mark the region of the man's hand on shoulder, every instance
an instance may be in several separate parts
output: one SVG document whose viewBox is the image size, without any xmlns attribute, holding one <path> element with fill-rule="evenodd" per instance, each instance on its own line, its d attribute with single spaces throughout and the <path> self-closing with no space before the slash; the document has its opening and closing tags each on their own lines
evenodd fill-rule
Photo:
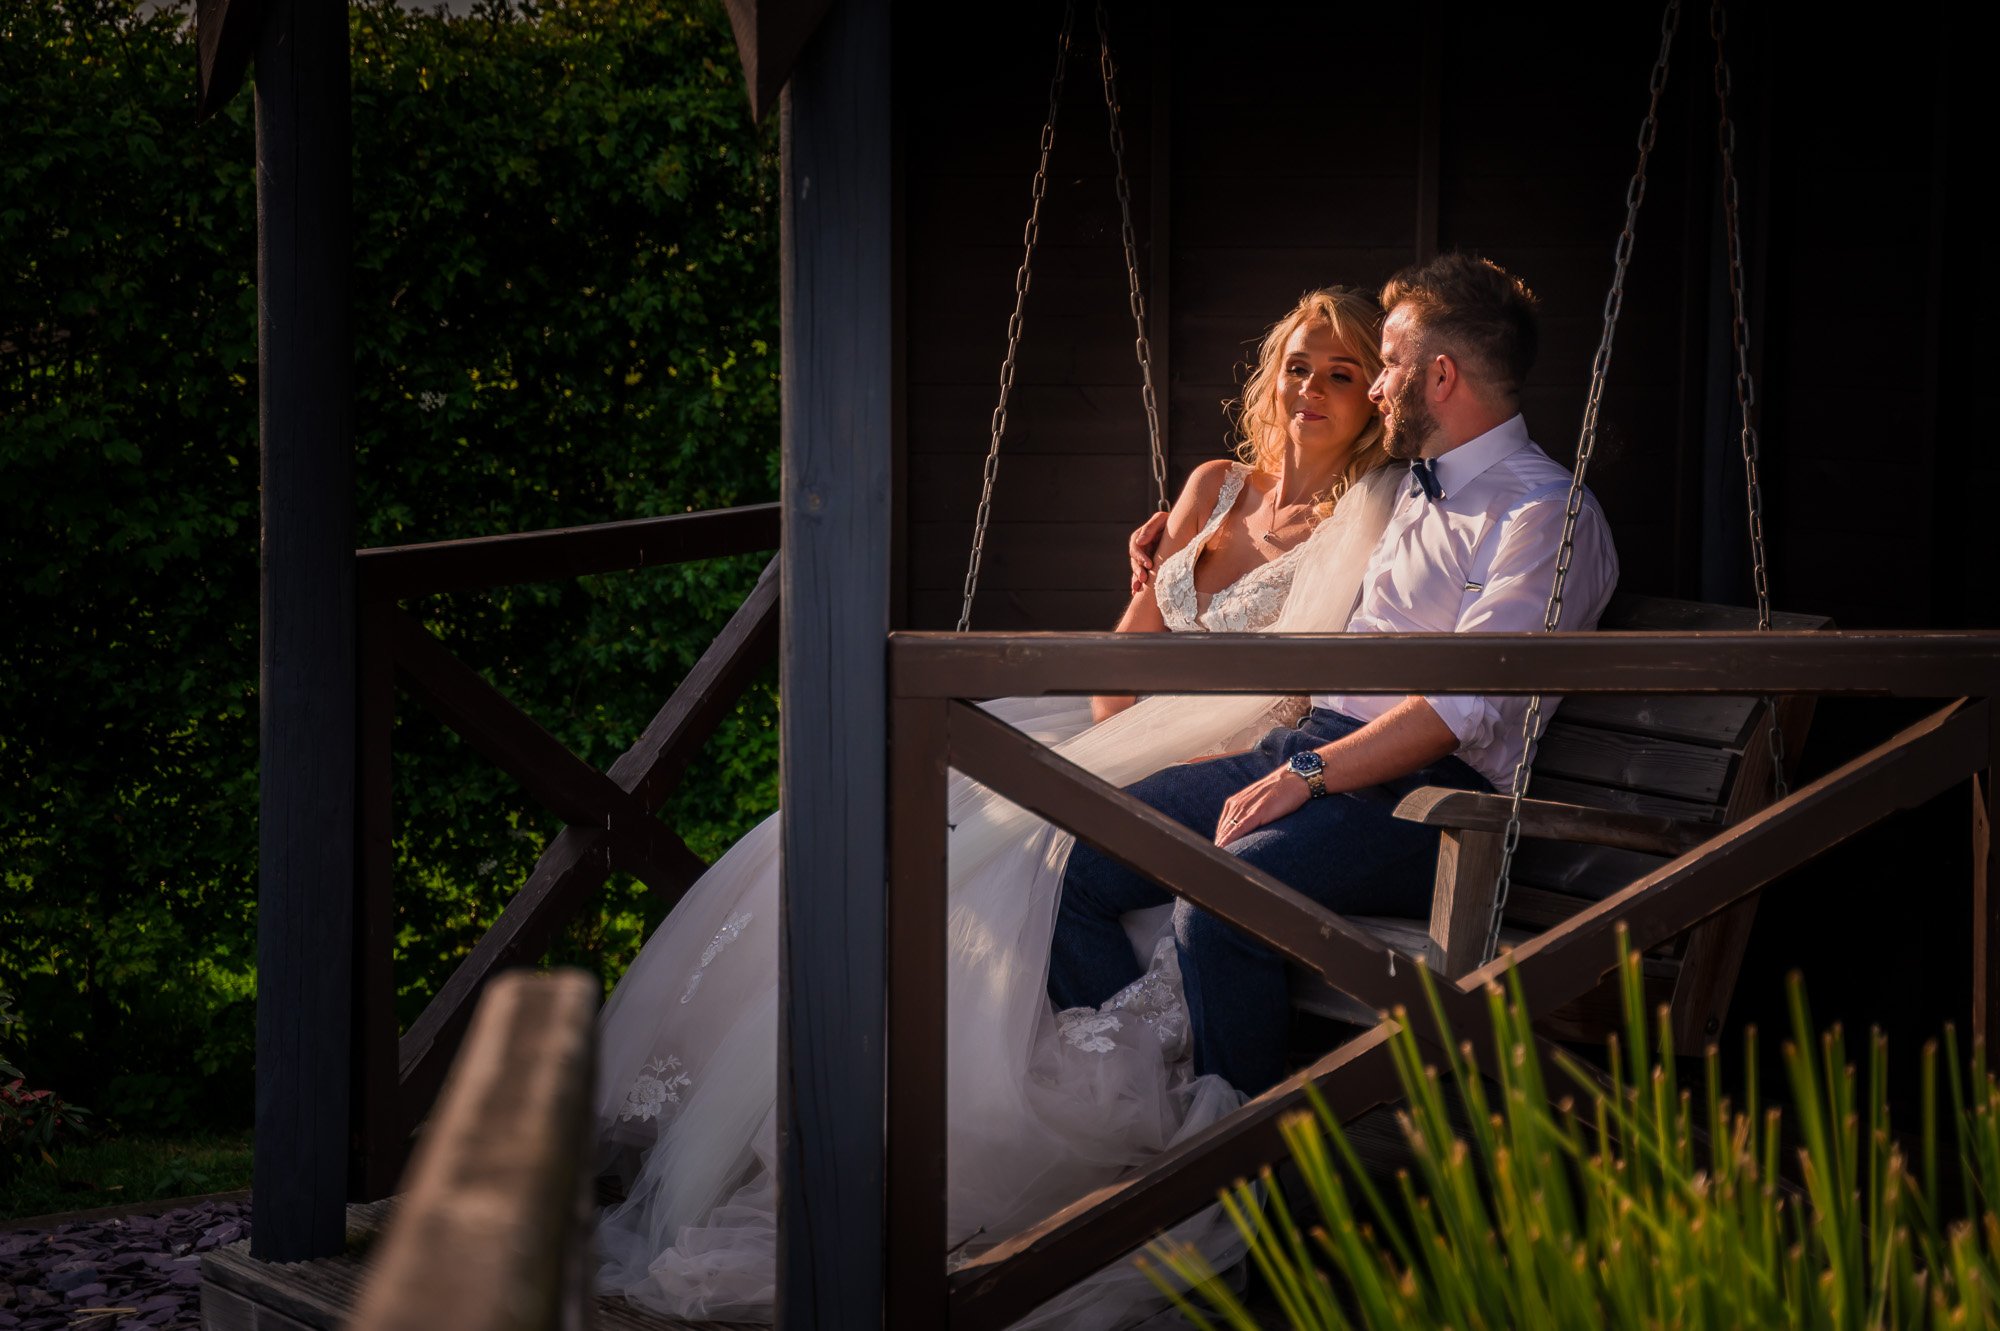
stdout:
<svg viewBox="0 0 2000 1331">
<path fill-rule="evenodd" d="M 1301 808 L 1311 796 L 1306 781 L 1286 767 L 1281 767 L 1228 798 L 1220 815 L 1214 839 L 1217 847 L 1225 847 L 1256 829 L 1276 822 Z"/>
<path fill-rule="evenodd" d="M 1129 535 L 1127 548 L 1130 571 L 1130 592 L 1135 595 L 1152 583 L 1157 567 L 1155 552 L 1168 523 L 1169 514 L 1165 511 L 1155 513 Z"/>
</svg>

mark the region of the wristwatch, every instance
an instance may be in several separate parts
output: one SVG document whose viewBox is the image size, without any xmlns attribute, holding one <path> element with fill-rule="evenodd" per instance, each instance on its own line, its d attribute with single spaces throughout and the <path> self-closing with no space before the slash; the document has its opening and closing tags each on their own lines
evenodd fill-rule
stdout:
<svg viewBox="0 0 2000 1331">
<path fill-rule="evenodd" d="M 1320 798 L 1328 794 L 1323 779 L 1324 761 L 1316 750 L 1308 749 L 1291 756 L 1287 765 L 1290 772 L 1304 780 L 1312 798 Z"/>
</svg>

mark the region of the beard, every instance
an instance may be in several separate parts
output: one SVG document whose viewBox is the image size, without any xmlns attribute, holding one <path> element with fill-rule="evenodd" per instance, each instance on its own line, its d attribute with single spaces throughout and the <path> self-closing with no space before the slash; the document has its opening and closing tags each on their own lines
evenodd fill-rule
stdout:
<svg viewBox="0 0 2000 1331">
<path fill-rule="evenodd" d="M 1405 382 L 1388 404 L 1389 410 L 1384 413 L 1384 447 L 1390 457 L 1403 460 L 1421 457 L 1424 444 L 1436 433 L 1436 421 L 1422 397 L 1420 381 L 1412 379 Z"/>
</svg>

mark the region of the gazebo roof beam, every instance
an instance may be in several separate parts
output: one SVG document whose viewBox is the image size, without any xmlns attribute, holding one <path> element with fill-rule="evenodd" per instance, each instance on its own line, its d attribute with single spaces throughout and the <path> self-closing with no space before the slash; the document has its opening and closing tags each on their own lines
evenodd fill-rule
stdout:
<svg viewBox="0 0 2000 1331">
<path fill-rule="evenodd" d="M 830 7 L 831 0 L 725 0 L 746 80 L 753 117 L 760 121 L 777 103 L 779 93 L 789 78 L 802 50 Z"/>
<path fill-rule="evenodd" d="M 261 0 L 197 0 L 196 23 L 198 78 L 197 120 L 205 120 L 227 102 L 243 84 L 256 39 Z"/>
</svg>

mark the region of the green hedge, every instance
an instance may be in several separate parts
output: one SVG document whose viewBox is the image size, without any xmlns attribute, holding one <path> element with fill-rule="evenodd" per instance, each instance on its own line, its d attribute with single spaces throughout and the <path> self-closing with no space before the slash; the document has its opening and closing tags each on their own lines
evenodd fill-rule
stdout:
<svg viewBox="0 0 2000 1331">
<path fill-rule="evenodd" d="M 209 124 L 193 124 L 194 50 L 186 13 L 137 14 L 130 0 L 10 0 L 0 14 L 0 639 L 0 973 L 21 999 L 38 1080 L 119 1120 L 158 1129 L 247 1119 L 255 954 L 257 477 L 252 99 L 246 91 Z M 776 135 L 751 125 L 723 9 L 711 0 L 567 0 L 452 19 L 356 0 L 353 18 L 357 506 L 363 544 L 431 540 L 763 501 L 777 489 Z M 436 631 L 560 737 L 601 766 L 628 744 L 740 600 L 762 560 L 752 558 L 431 601 L 420 607 Z M 407 1021 L 518 887 L 555 822 L 411 703 L 397 725 L 398 981 Z M 711 856 L 775 801 L 775 689 L 767 678 L 725 726 L 668 812 L 697 850 Z M 646 893 L 621 879 L 561 950 L 616 974 L 649 919 Z"/>
</svg>

